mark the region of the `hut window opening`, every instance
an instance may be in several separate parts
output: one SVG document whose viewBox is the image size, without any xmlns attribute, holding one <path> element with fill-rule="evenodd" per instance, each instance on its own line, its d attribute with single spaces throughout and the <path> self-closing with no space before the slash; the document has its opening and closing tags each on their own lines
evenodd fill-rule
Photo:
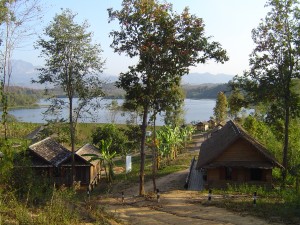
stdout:
<svg viewBox="0 0 300 225">
<path fill-rule="evenodd" d="M 61 175 L 61 168 L 59 167 L 55 167 L 54 170 L 54 176 L 56 177 L 60 177 Z"/>
<path fill-rule="evenodd" d="M 253 168 L 254 169 L 250 169 L 251 179 L 251 180 L 258 181 L 262 180 L 262 171 L 261 169 Z"/>
<path fill-rule="evenodd" d="M 230 167 L 225 167 L 225 179 L 228 180 L 232 180 L 232 168 Z"/>
</svg>

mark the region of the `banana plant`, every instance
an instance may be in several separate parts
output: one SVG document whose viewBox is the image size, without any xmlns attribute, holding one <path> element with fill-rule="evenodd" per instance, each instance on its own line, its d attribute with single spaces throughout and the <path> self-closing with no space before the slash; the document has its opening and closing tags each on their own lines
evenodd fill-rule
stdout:
<svg viewBox="0 0 300 225">
<path fill-rule="evenodd" d="M 192 136 L 193 132 L 194 134 L 195 128 L 192 126 L 184 126 L 180 128 L 180 135 L 179 133 L 182 143 L 182 145 L 184 149 L 185 151 L 186 149 L 187 142 L 191 140 Z"/>
<path fill-rule="evenodd" d="M 100 148 L 101 152 L 103 158 L 105 163 L 107 163 L 103 166 L 105 166 L 105 172 L 106 170 L 106 165 L 108 168 L 108 181 L 111 183 L 114 177 L 113 166 L 114 165 L 113 160 L 114 159 L 116 155 L 116 151 L 111 152 L 110 149 L 111 143 L 112 145 L 112 140 L 101 140 Z M 107 176 L 107 173 L 106 174 Z"/>
<path fill-rule="evenodd" d="M 99 156 L 95 154 L 85 154 L 82 156 L 89 156 L 91 157 L 90 161 L 99 160 L 99 158 L 102 162 L 105 172 L 107 178 L 109 182 L 113 182 L 112 181 L 114 177 L 113 166 L 114 165 L 113 160 L 114 159 L 116 155 L 116 151 L 111 152 L 110 147 L 112 143 L 112 140 L 100 140 L 100 151 L 101 155 Z M 108 173 L 107 171 L 108 168 Z"/>
</svg>

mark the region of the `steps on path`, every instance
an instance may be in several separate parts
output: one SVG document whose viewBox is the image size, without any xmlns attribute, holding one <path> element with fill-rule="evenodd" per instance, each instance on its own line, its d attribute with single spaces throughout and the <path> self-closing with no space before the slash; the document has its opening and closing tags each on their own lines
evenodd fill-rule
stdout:
<svg viewBox="0 0 300 225">
<path fill-rule="evenodd" d="M 202 170 L 196 170 L 197 160 L 198 159 L 193 158 L 190 169 L 188 181 L 188 185 L 187 189 L 190 190 L 200 191 L 204 189 L 204 184 L 203 175 L 201 171 Z"/>
</svg>

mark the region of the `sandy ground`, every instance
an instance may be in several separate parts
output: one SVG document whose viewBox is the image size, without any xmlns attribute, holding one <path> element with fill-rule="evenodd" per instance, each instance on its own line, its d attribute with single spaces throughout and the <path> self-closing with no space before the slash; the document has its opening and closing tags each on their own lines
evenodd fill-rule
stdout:
<svg viewBox="0 0 300 225">
<path fill-rule="evenodd" d="M 250 216 L 245 216 L 230 212 L 225 209 L 210 206 L 206 196 L 204 195 L 199 195 L 199 192 L 193 191 L 186 191 L 183 187 L 188 170 L 185 170 L 157 179 L 157 187 L 160 191 L 160 201 L 157 201 L 157 195 L 152 192 L 153 187 L 152 182 L 145 182 L 146 197 L 141 197 L 137 196 L 138 192 L 138 185 L 135 185 L 124 190 L 124 202 L 122 202 L 122 196 L 120 192 L 109 196 L 98 198 L 99 204 L 103 205 L 106 209 L 120 218 L 123 224 L 129 224 L 158 225 L 162 224 L 183 225 L 206 224 L 213 225 L 233 224 L 240 225 L 259 225 L 272 224 L 272 223 Z"/>
</svg>

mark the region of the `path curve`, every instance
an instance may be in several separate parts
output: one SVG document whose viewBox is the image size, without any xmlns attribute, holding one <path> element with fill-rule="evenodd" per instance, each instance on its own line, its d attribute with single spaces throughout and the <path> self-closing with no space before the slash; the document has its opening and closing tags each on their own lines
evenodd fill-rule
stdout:
<svg viewBox="0 0 300 225">
<path fill-rule="evenodd" d="M 124 192 L 124 202 L 122 202 L 121 194 L 119 193 L 106 197 L 102 197 L 98 200 L 101 205 L 105 206 L 106 209 L 122 220 L 122 224 L 129 224 L 158 225 L 162 224 L 183 225 L 197 225 L 201 224 L 206 225 L 229 225 L 233 224 L 244 225 L 260 225 L 273 224 L 255 217 L 249 216 L 243 216 L 236 213 L 230 212 L 225 209 L 212 206 L 210 206 L 205 196 L 196 191 L 186 191 L 183 187 L 188 170 L 183 170 L 157 179 L 157 187 L 161 191 L 160 200 L 158 203 L 156 196 L 152 191 L 152 181 L 147 182 L 145 183 L 146 197 L 141 197 L 137 196 L 138 192 L 138 185 L 128 188 Z"/>
</svg>

